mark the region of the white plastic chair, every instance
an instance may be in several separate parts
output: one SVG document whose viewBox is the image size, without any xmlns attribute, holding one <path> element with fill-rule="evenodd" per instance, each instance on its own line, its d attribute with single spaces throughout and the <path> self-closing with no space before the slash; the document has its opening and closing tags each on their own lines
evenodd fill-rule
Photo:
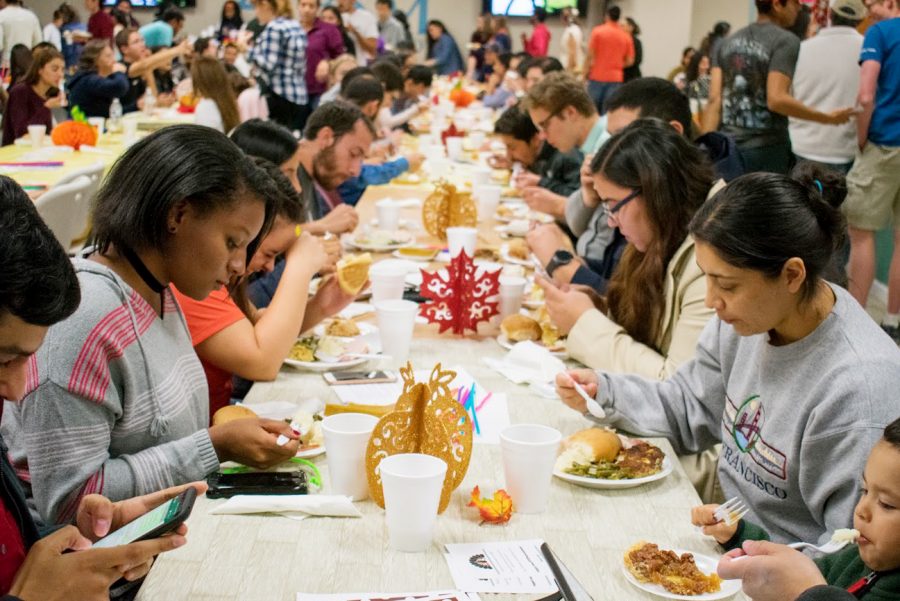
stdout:
<svg viewBox="0 0 900 601">
<path fill-rule="evenodd" d="M 38 198 L 35 202 L 36 209 L 65 249 L 69 250 L 75 239 L 80 237 L 87 229 L 90 210 L 90 203 L 87 198 L 92 185 L 91 179 L 87 176 L 81 176 L 72 181 L 62 185 L 56 185 Z"/>
<path fill-rule="evenodd" d="M 55 186 L 59 186 L 70 183 L 83 175 L 90 178 L 91 184 L 87 200 L 89 205 L 92 201 L 94 196 L 100 188 L 105 169 L 104 162 L 98 162 L 94 164 L 76 171 L 60 179 Z"/>
</svg>

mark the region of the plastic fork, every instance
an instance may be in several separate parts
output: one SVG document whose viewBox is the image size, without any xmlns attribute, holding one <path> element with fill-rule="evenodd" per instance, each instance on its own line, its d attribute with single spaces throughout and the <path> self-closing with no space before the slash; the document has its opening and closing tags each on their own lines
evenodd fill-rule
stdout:
<svg viewBox="0 0 900 601">
<path fill-rule="evenodd" d="M 606 417 L 605 411 L 600 404 L 585 391 L 583 387 L 579 384 L 566 372 L 562 372 L 573 386 L 577 393 L 586 401 L 588 410 L 594 417 L 602 419 Z"/>
<path fill-rule="evenodd" d="M 788 546 L 794 549 L 799 550 L 807 549 L 814 550 L 823 554 L 829 554 L 837 552 L 849 544 L 854 542 L 859 534 L 857 530 L 854 536 L 848 536 L 845 528 L 844 531 L 835 531 L 830 541 L 822 545 L 818 546 L 810 543 L 802 542 L 791 543 Z"/>
<path fill-rule="evenodd" d="M 739 497 L 733 497 L 718 507 L 714 512 L 714 516 L 719 522 L 723 522 L 727 525 L 730 526 L 736 523 L 748 513 L 749 509 Z"/>
</svg>

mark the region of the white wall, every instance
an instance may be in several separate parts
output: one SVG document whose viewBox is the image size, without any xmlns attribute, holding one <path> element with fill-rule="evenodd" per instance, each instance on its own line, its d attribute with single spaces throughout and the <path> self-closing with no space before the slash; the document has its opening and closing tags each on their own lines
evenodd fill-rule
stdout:
<svg viewBox="0 0 900 601">
<path fill-rule="evenodd" d="M 751 16 L 752 0 L 615 0 L 625 15 L 633 18 L 641 25 L 644 56 L 642 68 L 644 75 L 665 75 L 679 61 L 681 50 L 688 45 L 696 46 L 717 20 L 730 21 L 733 31 L 747 24 Z M 482 5 L 480 0 L 428 0 L 428 17 L 443 21 L 464 51 Z M 194 34 L 211 25 L 218 25 L 222 0 L 197 0 L 198 8 L 186 10 L 186 32 Z M 27 5 L 36 12 L 43 23 L 50 19 L 53 11 L 63 0 L 26 0 Z M 510 17 L 509 22 L 514 51 L 521 50 L 520 33 L 531 31 L 528 19 Z M 558 55 L 562 27 L 559 18 L 550 18 L 548 24 L 551 34 L 551 54 Z M 597 13 L 602 0 L 591 0 L 591 14 L 583 17 L 584 23 L 600 21 Z M 136 17 L 142 24 L 152 20 L 152 10 L 135 10 Z M 395 6 L 406 11 L 415 4 L 415 0 L 395 0 Z M 68 0 L 79 12 L 85 22 L 87 16 L 80 0 Z M 418 11 L 410 16 L 410 23 L 415 35 L 418 25 Z M 374 8 L 374 0 L 362 0 L 363 5 L 370 9 Z M 252 11 L 245 11 L 245 20 L 252 19 Z"/>
</svg>

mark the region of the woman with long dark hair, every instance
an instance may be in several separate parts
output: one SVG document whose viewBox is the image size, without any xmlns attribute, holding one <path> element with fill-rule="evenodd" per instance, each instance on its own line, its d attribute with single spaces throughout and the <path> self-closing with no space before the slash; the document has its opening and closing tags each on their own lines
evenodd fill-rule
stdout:
<svg viewBox="0 0 900 601">
<path fill-rule="evenodd" d="M 462 57 L 457 43 L 449 33 L 445 25 L 440 20 L 430 20 L 427 26 L 427 51 L 425 64 L 434 68 L 438 75 L 448 75 L 463 71 L 464 67 Z"/>
<path fill-rule="evenodd" d="M 485 57 L 486 47 L 493 36 L 491 13 L 485 13 L 478 16 L 476 22 L 476 27 L 470 38 L 469 47 L 469 53 L 466 60 L 467 64 L 467 77 L 471 80 L 484 82 L 486 77 L 485 66 Z"/>
<path fill-rule="evenodd" d="M 219 41 L 230 39 L 236 39 L 238 33 L 242 28 L 244 24 L 240 6 L 236 0 L 226 0 L 223 5 L 221 14 L 220 23 L 217 36 Z"/>
<path fill-rule="evenodd" d="M 69 522 L 81 497 L 95 492 L 117 500 L 204 478 L 229 460 L 260 467 L 276 465 L 297 453 L 296 437 L 284 422 L 252 418 L 209 427 L 208 385 L 171 286 L 193 299 L 202 299 L 243 271 L 274 219 L 268 200 L 278 194 L 271 179 L 221 133 L 196 125 L 176 125 L 159 130 L 131 146 L 113 166 L 95 200 L 92 218 L 95 245 L 74 261 L 83 299 L 75 314 L 51 328 L 45 344 L 34 358 L 33 382 L 24 402 L 3 412 L 4 435 L 16 466 L 29 473 L 31 501 L 46 522 Z M 276 442 L 278 435 L 286 435 L 290 442 L 280 447 Z"/>
<path fill-rule="evenodd" d="M 575 289 L 564 291 L 546 282 L 547 310 L 558 328 L 569 335 L 567 347 L 570 355 L 590 367 L 624 373 L 635 373 L 655 378 L 668 377 L 693 356 L 697 340 L 714 311 L 704 306 L 705 278 L 695 263 L 693 238 L 687 233 L 690 220 L 713 189 L 714 177 L 712 169 L 704 154 L 668 124 L 658 120 L 642 119 L 633 123 L 609 140 L 595 156 L 590 166 L 595 189 L 603 201 L 602 208 L 611 227 L 617 227 L 628 242 L 610 281 L 606 298 L 606 311 L 597 310 L 588 295 Z"/>
<path fill-rule="evenodd" d="M 52 127 L 51 109 L 65 106 L 65 96 L 59 89 L 63 78 L 65 66 L 63 56 L 56 48 L 46 44 L 36 48 L 32 54 L 32 60 L 27 71 L 18 83 L 10 89 L 9 97 L 3 119 L 2 145 L 13 144 L 17 138 L 24 136 L 31 125 L 44 125 L 48 133 Z"/>
<path fill-rule="evenodd" d="M 639 24 L 631 17 L 626 17 L 625 22 L 622 28 L 626 33 L 632 37 L 634 48 L 634 60 L 632 64 L 624 69 L 624 81 L 628 82 L 641 77 L 641 73 L 640 66 L 642 62 L 643 54 L 642 43 L 639 37 L 641 32 Z"/>
<path fill-rule="evenodd" d="M 332 25 L 338 28 L 341 33 L 345 49 L 344 52 L 353 56 L 356 54 L 356 47 L 355 43 L 344 25 L 340 11 L 335 5 L 329 5 L 321 9 L 320 17 L 324 22 Z"/>
<path fill-rule="evenodd" d="M 598 401 L 610 424 L 638 434 L 667 437 L 678 453 L 699 452 L 721 442 L 717 473 L 726 498 L 739 497 L 749 510 L 746 519 L 766 531 L 758 535 L 779 543 L 794 541 L 825 542 L 836 529 L 850 527 L 866 455 L 897 415 L 896 392 L 900 386 L 900 349 L 847 291 L 826 281 L 826 272 L 844 237 L 845 225 L 839 206 L 847 193 L 842 175 L 807 164 L 800 164 L 791 177 L 773 173 L 754 173 L 738 177 L 700 207 L 690 224 L 697 264 L 706 276 L 706 305 L 715 311 L 697 343 L 696 356 L 665 381 L 604 371 L 574 370 L 557 378 L 557 389 L 567 406 L 586 413 L 587 405 L 571 386 L 574 378 Z M 728 545 L 740 543 L 744 527 L 734 523 Z"/>
</svg>

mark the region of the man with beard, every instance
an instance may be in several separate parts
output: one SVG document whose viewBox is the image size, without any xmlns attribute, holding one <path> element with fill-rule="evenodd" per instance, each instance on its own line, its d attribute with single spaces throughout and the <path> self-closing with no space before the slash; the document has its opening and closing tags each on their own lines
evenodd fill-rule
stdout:
<svg viewBox="0 0 900 601">
<path fill-rule="evenodd" d="M 303 202 L 312 220 L 319 220 L 342 202 L 337 190 L 338 186 L 345 181 L 360 174 L 363 161 L 375 136 L 374 126 L 358 107 L 343 101 L 335 101 L 320 105 L 311 115 L 306 125 L 303 138 L 300 142 L 298 176 L 302 189 Z"/>
</svg>

